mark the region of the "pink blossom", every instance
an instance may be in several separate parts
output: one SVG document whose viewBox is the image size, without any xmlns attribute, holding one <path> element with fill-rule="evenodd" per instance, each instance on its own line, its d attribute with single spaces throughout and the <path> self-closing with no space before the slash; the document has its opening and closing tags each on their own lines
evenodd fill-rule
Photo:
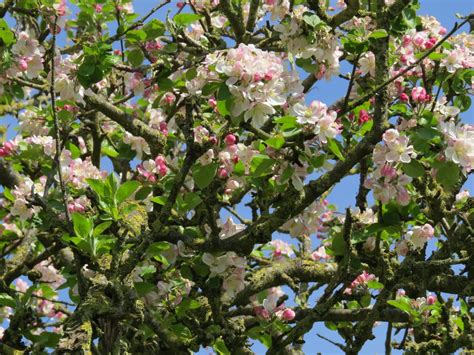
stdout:
<svg viewBox="0 0 474 355">
<path fill-rule="evenodd" d="M 409 251 L 409 247 L 408 243 L 406 239 L 403 239 L 397 243 L 395 249 L 398 255 L 401 256 L 405 256 L 407 255 Z"/>
<path fill-rule="evenodd" d="M 364 269 L 363 273 L 356 277 L 356 279 L 352 281 L 351 285 L 343 292 L 347 294 L 352 294 L 352 290 L 358 286 L 360 285 L 364 285 L 369 281 L 376 279 L 375 275 L 367 273 Z"/>
<path fill-rule="evenodd" d="M 225 167 L 220 167 L 217 173 L 217 174 L 219 178 L 226 179 L 229 175 L 229 174 Z"/>
<path fill-rule="evenodd" d="M 436 303 L 437 299 L 438 298 L 434 295 L 430 294 L 429 293 L 426 299 L 426 301 L 428 305 L 432 305 L 432 304 Z"/>
<path fill-rule="evenodd" d="M 316 260 L 314 261 L 323 260 L 327 260 L 331 258 L 331 256 L 327 254 L 324 246 L 320 246 L 318 249 L 311 254 L 311 259 Z"/>
<path fill-rule="evenodd" d="M 414 102 L 418 103 L 422 103 L 428 101 L 429 96 L 428 96 L 426 91 L 425 88 L 421 87 L 416 87 L 412 89 L 411 96 Z"/>
<path fill-rule="evenodd" d="M 404 102 L 408 102 L 409 100 L 409 96 L 405 93 L 401 93 L 399 99 L 400 97 L 400 101 Z"/>
<path fill-rule="evenodd" d="M 18 278 L 15 283 L 16 289 L 18 291 L 24 293 L 26 292 L 28 288 L 28 284 L 23 279 L 19 278 Z"/>
<path fill-rule="evenodd" d="M 359 124 L 362 124 L 372 119 L 366 110 L 360 110 L 359 113 Z"/>
<path fill-rule="evenodd" d="M 286 308 L 282 313 L 281 318 L 285 321 L 290 321 L 294 319 L 296 315 L 293 309 L 289 308 Z"/>
<path fill-rule="evenodd" d="M 291 245 L 281 240 L 277 239 L 278 240 L 274 240 L 269 243 L 270 245 L 273 249 L 273 256 L 275 260 L 283 260 L 283 256 L 288 257 L 290 257 L 294 255 L 294 253 L 293 249 Z"/>
<path fill-rule="evenodd" d="M 224 139 L 227 146 L 230 146 L 235 144 L 237 140 L 236 136 L 233 134 L 229 134 L 224 138 L 226 139 Z"/>
<path fill-rule="evenodd" d="M 14 151 L 15 147 L 13 143 L 11 142 L 4 142 L 1 148 L 0 149 L 0 157 L 6 157 L 11 155 Z"/>
</svg>

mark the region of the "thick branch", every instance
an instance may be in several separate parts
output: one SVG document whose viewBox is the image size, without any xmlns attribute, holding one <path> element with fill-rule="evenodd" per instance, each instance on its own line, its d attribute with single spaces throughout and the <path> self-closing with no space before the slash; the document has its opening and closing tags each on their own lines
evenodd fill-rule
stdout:
<svg viewBox="0 0 474 355">
<path fill-rule="evenodd" d="M 332 263 L 325 264 L 307 260 L 291 260 L 291 261 L 280 263 L 270 267 L 262 268 L 253 273 L 246 288 L 236 296 L 233 304 L 238 305 L 245 304 L 249 297 L 263 290 L 280 285 L 286 284 L 288 279 L 303 282 L 328 282 L 334 276 L 336 268 Z"/>
<path fill-rule="evenodd" d="M 163 134 L 156 130 L 151 128 L 145 123 L 138 119 L 130 117 L 129 115 L 97 95 L 93 94 L 90 94 L 85 97 L 86 102 L 117 123 L 133 135 L 143 137 L 149 144 L 152 152 L 158 153 L 163 149 L 165 142 Z"/>
</svg>

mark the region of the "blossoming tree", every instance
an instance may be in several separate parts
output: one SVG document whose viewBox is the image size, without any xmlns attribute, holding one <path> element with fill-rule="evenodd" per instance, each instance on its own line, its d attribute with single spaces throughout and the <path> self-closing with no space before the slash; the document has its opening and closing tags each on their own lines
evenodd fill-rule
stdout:
<svg viewBox="0 0 474 355">
<path fill-rule="evenodd" d="M 474 166 L 474 126 L 463 122 L 474 86 L 474 37 L 467 28 L 474 15 L 460 16 L 454 29 L 446 29 L 433 17 L 417 16 L 418 0 L 347 0 L 334 3 L 315 0 L 202 0 L 150 2 L 150 12 L 136 15 L 129 0 L 5 0 L 0 6 L 0 115 L 16 119 L 16 137 L 0 135 L 0 202 L 0 289 L 1 353 L 114 354 L 186 353 L 210 346 L 219 354 L 251 353 L 253 342 L 263 343 L 271 354 L 302 353 L 305 336 L 313 327 L 326 327 L 344 341 L 334 344 L 348 354 L 357 354 L 372 336 L 377 322 L 388 322 L 385 350 L 401 349 L 409 353 L 446 353 L 473 348 L 474 238 L 474 200 L 464 186 Z M 360 176 L 353 208 L 331 205 L 330 192 L 345 176 Z M 336 102 L 323 103 L 309 91 L 337 75 L 348 83 Z M 349 74 L 340 73 L 342 61 L 353 69 Z"/>
</svg>

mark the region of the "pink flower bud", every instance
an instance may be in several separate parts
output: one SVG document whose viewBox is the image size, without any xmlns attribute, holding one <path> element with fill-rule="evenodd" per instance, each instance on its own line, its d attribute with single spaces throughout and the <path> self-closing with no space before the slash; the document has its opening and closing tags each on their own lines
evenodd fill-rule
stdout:
<svg viewBox="0 0 474 355">
<path fill-rule="evenodd" d="M 295 313 L 291 308 L 287 308 L 283 311 L 282 315 L 282 319 L 286 321 L 290 321 L 294 319 L 295 317 Z"/>
<path fill-rule="evenodd" d="M 121 55 L 122 54 L 121 50 L 117 49 L 116 48 L 113 52 L 114 55 Z"/>
<path fill-rule="evenodd" d="M 174 95 L 175 94 L 169 93 L 167 93 L 164 98 L 165 102 L 168 104 L 172 104 L 175 100 L 176 99 Z"/>
<path fill-rule="evenodd" d="M 226 179 L 228 177 L 228 173 L 226 169 L 224 168 L 220 168 L 218 171 L 218 177 L 224 179 Z"/>
<path fill-rule="evenodd" d="M 2 147 L 0 149 L 0 157 L 5 157 L 10 156 L 14 149 L 14 145 L 10 142 L 4 142 Z"/>
<path fill-rule="evenodd" d="M 404 47 L 408 46 L 411 42 L 411 37 L 408 35 L 404 35 L 403 38 L 402 42 Z"/>
<path fill-rule="evenodd" d="M 360 110 L 359 115 L 359 124 L 362 124 L 370 120 L 371 118 L 367 111 L 365 110 Z"/>
<path fill-rule="evenodd" d="M 425 101 L 427 97 L 427 94 L 425 88 L 421 87 L 416 87 L 412 89 L 411 96 L 414 102 L 419 103 L 421 103 Z"/>
<path fill-rule="evenodd" d="M 216 108 L 217 104 L 217 100 L 213 97 L 211 97 L 210 99 L 209 97 L 208 103 L 212 108 Z"/>
<path fill-rule="evenodd" d="M 161 121 L 159 125 L 159 129 L 164 135 L 168 135 L 168 129 L 167 124 L 164 120 L 162 123 Z"/>
<path fill-rule="evenodd" d="M 258 73 L 254 74 L 253 80 L 256 82 L 258 82 L 262 80 L 262 76 Z"/>
<path fill-rule="evenodd" d="M 270 73 L 266 73 L 264 76 L 264 80 L 267 81 L 269 81 L 273 79 L 273 75 Z"/>
<path fill-rule="evenodd" d="M 225 138 L 225 142 L 227 146 L 230 146 L 235 144 L 237 140 L 236 136 L 233 134 L 228 134 Z"/>
<path fill-rule="evenodd" d="M 209 138 L 209 142 L 214 145 L 215 145 L 219 142 L 218 141 L 216 137 L 217 136 L 210 136 Z"/>
<path fill-rule="evenodd" d="M 428 305 L 432 305 L 433 304 L 437 301 L 437 297 L 434 295 L 429 294 L 426 299 Z"/>
<path fill-rule="evenodd" d="M 101 4 L 95 4 L 94 9 L 95 7 L 95 12 L 98 13 L 102 12 L 103 8 Z"/>
<path fill-rule="evenodd" d="M 23 71 L 27 70 L 28 66 L 28 65 L 27 61 L 23 58 L 20 58 L 18 62 L 18 66 L 21 71 Z"/>
<path fill-rule="evenodd" d="M 400 100 L 400 101 L 404 102 L 408 102 L 409 100 L 409 96 L 405 93 L 401 93 L 399 98 Z"/>
<path fill-rule="evenodd" d="M 185 2 L 180 1 L 178 2 L 177 2 L 176 6 L 180 9 L 181 9 L 185 6 Z"/>
</svg>

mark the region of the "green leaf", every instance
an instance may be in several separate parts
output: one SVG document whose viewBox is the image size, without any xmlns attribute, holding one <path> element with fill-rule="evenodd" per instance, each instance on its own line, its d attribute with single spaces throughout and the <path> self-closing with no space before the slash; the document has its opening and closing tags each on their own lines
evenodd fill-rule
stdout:
<svg viewBox="0 0 474 355">
<path fill-rule="evenodd" d="M 448 56 L 447 55 L 446 53 L 439 53 L 433 52 L 427 57 L 430 59 L 435 61 L 439 61 L 444 58 Z"/>
<path fill-rule="evenodd" d="M 371 280 L 367 282 L 367 286 L 372 289 L 381 289 L 385 286 L 383 284 L 378 281 L 374 280 Z"/>
<path fill-rule="evenodd" d="M 449 189 L 455 186 L 459 182 L 460 169 L 458 165 L 452 162 L 448 162 L 443 164 L 438 170 L 436 176 L 436 180 L 444 187 Z"/>
<path fill-rule="evenodd" d="M 103 232 L 109 228 L 111 226 L 112 222 L 108 221 L 106 222 L 104 222 L 96 226 L 95 227 L 93 232 L 93 236 L 95 237 L 103 234 Z"/>
<path fill-rule="evenodd" d="M 199 164 L 194 166 L 192 170 L 192 175 L 195 183 L 200 189 L 204 189 L 211 183 L 215 176 L 217 171 L 218 165 L 217 163 L 212 163 L 203 166 Z"/>
<path fill-rule="evenodd" d="M 413 8 L 409 7 L 406 7 L 402 12 L 403 18 L 406 25 L 410 28 L 415 28 L 417 24 L 417 19 L 416 12 Z"/>
<path fill-rule="evenodd" d="M 402 166 L 402 170 L 409 176 L 415 178 L 423 176 L 425 172 L 424 167 L 419 161 L 415 160 L 411 160 L 411 162 L 407 164 L 403 164 Z"/>
<path fill-rule="evenodd" d="M 187 298 L 186 297 L 176 308 L 176 315 L 180 317 L 184 315 L 188 310 L 191 310 L 200 308 L 201 304 L 197 301 L 193 299 Z"/>
<path fill-rule="evenodd" d="M 309 13 L 311 12 L 307 12 L 303 15 L 303 19 L 305 23 L 314 28 L 323 23 L 319 17 L 315 14 Z"/>
<path fill-rule="evenodd" d="M 327 142 L 328 147 L 333 154 L 340 160 L 344 161 L 345 159 L 341 152 L 340 148 L 340 144 L 337 140 L 328 138 L 328 144 Z"/>
<path fill-rule="evenodd" d="M 75 212 L 70 216 L 72 217 L 74 230 L 76 235 L 84 239 L 88 238 L 92 234 L 93 226 L 91 221 L 80 213 Z"/>
<path fill-rule="evenodd" d="M 152 188 L 148 186 L 143 186 L 135 195 L 135 199 L 140 201 L 143 200 L 149 196 L 152 190 Z"/>
<path fill-rule="evenodd" d="M 163 196 L 156 196 L 158 197 L 154 197 L 150 199 L 151 201 L 160 205 L 164 205 L 163 206 L 166 204 L 167 198 Z"/>
<path fill-rule="evenodd" d="M 137 190 L 140 185 L 141 184 L 137 181 L 127 181 L 119 187 L 116 193 L 116 199 L 118 204 L 122 203 L 124 201 L 129 197 Z"/>
<path fill-rule="evenodd" d="M 155 256 L 161 254 L 161 252 L 167 250 L 171 248 L 171 244 L 168 242 L 162 241 L 160 242 L 156 242 L 150 245 L 147 250 L 147 254 L 151 256 Z"/>
<path fill-rule="evenodd" d="M 184 13 L 176 15 L 173 19 L 174 21 L 178 26 L 186 26 L 191 24 L 192 23 L 197 21 L 202 18 L 202 15 L 196 14 Z"/>
<path fill-rule="evenodd" d="M 141 49 L 135 49 L 127 52 L 127 57 L 132 66 L 137 67 L 141 65 L 144 59 L 144 55 Z"/>
<path fill-rule="evenodd" d="M 13 308 L 15 308 L 17 304 L 14 298 L 7 294 L 0 294 L 0 305 L 3 306 L 7 306 Z"/>
<path fill-rule="evenodd" d="M 251 170 L 254 176 L 257 177 L 264 176 L 269 174 L 272 173 L 272 169 L 274 164 L 275 164 L 275 160 L 266 155 L 262 154 L 257 154 L 252 157 L 251 166 Z"/>
<path fill-rule="evenodd" d="M 15 201 L 15 198 L 11 193 L 9 188 L 5 187 L 3 193 L 4 197 L 13 202 Z"/>
<path fill-rule="evenodd" d="M 346 250 L 346 248 L 344 240 L 342 234 L 337 234 L 333 239 L 330 249 L 331 249 L 334 255 L 338 256 L 342 256 L 345 254 Z"/>
<path fill-rule="evenodd" d="M 215 352 L 219 355 L 229 355 L 231 354 L 224 341 L 222 338 L 217 338 L 219 339 L 216 339 L 213 345 L 213 348 Z"/>
<path fill-rule="evenodd" d="M 78 70 L 78 74 L 82 76 L 86 76 L 86 77 L 90 76 L 94 73 L 96 66 L 95 62 L 88 61 L 84 61 L 84 63 L 79 66 Z"/>
<path fill-rule="evenodd" d="M 154 19 L 150 21 L 143 27 L 143 30 L 146 34 L 146 38 L 149 40 L 155 39 L 158 37 L 162 36 L 165 32 L 165 26 L 163 22 L 156 19 Z"/>
<path fill-rule="evenodd" d="M 144 282 L 136 282 L 135 281 L 134 286 L 137 292 L 138 296 L 142 297 L 148 293 L 157 289 L 156 285 L 150 283 Z"/>
<path fill-rule="evenodd" d="M 167 261 L 166 257 L 160 254 L 158 254 L 154 256 L 153 255 L 153 259 L 159 262 L 165 266 L 169 266 L 170 264 L 168 260 Z"/>
<path fill-rule="evenodd" d="M 230 115 L 231 104 L 231 100 L 229 98 L 228 100 L 218 101 L 217 104 L 217 111 L 218 111 L 220 115 L 225 116 Z"/>
<path fill-rule="evenodd" d="M 183 203 L 180 207 L 180 209 L 186 212 L 193 209 L 199 205 L 202 201 L 201 197 L 196 193 L 192 192 L 185 195 Z"/>
<path fill-rule="evenodd" d="M 271 147 L 278 150 L 284 145 L 285 141 L 285 139 L 281 136 L 277 136 L 270 138 L 265 141 L 266 144 Z"/>
<path fill-rule="evenodd" d="M 212 83 L 207 83 L 202 89 L 202 95 L 204 96 L 208 96 L 214 93 L 219 88 L 221 84 L 217 82 L 210 82 Z"/>
<path fill-rule="evenodd" d="M 461 111 L 462 112 L 468 111 L 471 106 L 471 98 L 467 95 L 458 95 L 460 96 L 456 96 L 454 100 L 454 106 L 458 107 Z"/>
<path fill-rule="evenodd" d="M 68 142 L 67 145 L 68 150 L 72 153 L 71 154 L 72 159 L 77 159 L 79 156 L 80 158 L 81 153 L 80 149 L 74 144 L 72 142 Z"/>
<path fill-rule="evenodd" d="M 168 78 L 161 78 L 156 82 L 158 82 L 159 90 L 162 91 L 167 91 L 173 88 L 174 86 L 174 82 Z"/>
<path fill-rule="evenodd" d="M 304 70 L 309 73 L 313 73 L 317 72 L 318 68 L 318 66 L 315 62 L 314 64 L 311 58 L 303 59 L 305 58 L 297 58 L 296 60 L 296 64 Z"/>
<path fill-rule="evenodd" d="M 368 38 L 376 39 L 381 38 L 387 37 L 388 35 L 387 31 L 383 29 L 377 29 L 370 34 Z"/>
<path fill-rule="evenodd" d="M 107 143 L 107 141 L 103 141 L 103 143 L 101 149 L 101 153 L 113 158 L 114 158 L 120 155 L 119 154 L 115 149 L 115 148 Z"/>
<path fill-rule="evenodd" d="M 406 312 L 410 314 L 412 314 L 412 308 L 408 300 L 404 298 L 402 298 L 395 300 L 391 300 L 387 301 L 388 304 L 401 310 Z"/>
<path fill-rule="evenodd" d="M 104 182 L 100 180 L 96 179 L 85 179 L 91 189 L 100 197 L 104 196 L 105 186 Z"/>
<path fill-rule="evenodd" d="M 127 41 L 131 42 L 129 43 L 134 43 L 138 42 L 143 41 L 146 39 L 147 35 L 145 31 L 141 30 L 137 29 L 139 30 L 131 30 L 127 32 L 126 37 Z"/>
</svg>

